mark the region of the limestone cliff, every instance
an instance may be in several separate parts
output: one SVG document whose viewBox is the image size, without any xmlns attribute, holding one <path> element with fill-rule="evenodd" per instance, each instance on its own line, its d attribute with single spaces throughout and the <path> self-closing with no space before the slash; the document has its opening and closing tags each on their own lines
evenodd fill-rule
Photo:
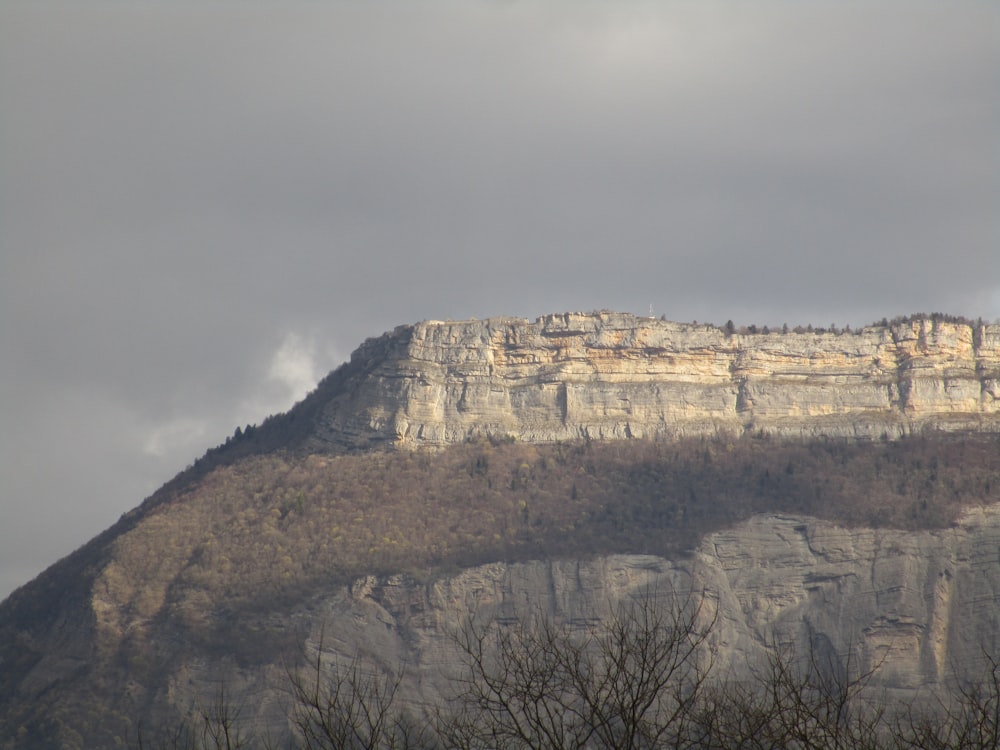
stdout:
<svg viewBox="0 0 1000 750">
<path fill-rule="evenodd" d="M 617 603 L 630 596 L 692 591 L 705 598 L 704 617 L 718 617 L 711 632 L 716 674 L 723 677 L 737 673 L 775 643 L 818 644 L 840 663 L 849 659 L 863 672 L 874 668 L 876 684 L 910 696 L 955 674 L 976 675 L 982 666 L 982 651 L 997 653 L 996 591 L 1000 589 L 1000 506 L 970 509 L 952 529 L 914 534 L 893 530 L 849 529 L 812 519 L 787 516 L 763 516 L 706 538 L 692 558 L 676 562 L 648 555 L 617 555 L 585 561 L 547 561 L 479 566 L 429 584 L 419 584 L 404 576 L 365 577 L 344 588 L 329 591 L 308 610 L 293 615 L 308 626 L 307 651 L 313 653 L 321 644 L 327 659 L 348 661 L 358 655 L 373 667 L 390 672 L 407 664 L 404 691 L 411 702 L 434 702 L 450 691 L 448 679 L 461 659 L 452 638 L 470 615 L 502 623 L 527 619 L 540 612 L 557 621 L 589 626 L 602 621 Z M 220 680 L 243 687 L 261 708 L 262 721 L 281 693 L 269 697 L 278 666 L 263 666 L 249 671 L 197 658 L 179 668 L 171 679 L 170 693 L 183 704 L 209 701 Z"/>
<path fill-rule="evenodd" d="M 414 586 L 402 578 L 360 580 L 345 597 L 331 601 L 330 616 L 338 619 L 347 615 L 382 624 L 388 639 L 411 644 L 373 653 L 405 652 L 411 663 L 428 669 L 440 658 L 447 636 L 471 611 L 502 619 L 527 618 L 535 607 L 562 621 L 587 621 L 607 615 L 611 603 L 647 590 L 701 592 L 721 615 L 712 634 L 724 670 L 746 663 L 748 655 L 776 640 L 801 644 L 821 635 L 842 659 L 854 649 L 866 669 L 878 664 L 880 681 L 888 686 L 912 688 L 940 681 L 953 669 L 966 670 L 981 662 L 982 648 L 995 654 L 1000 636 L 995 625 L 995 593 L 1000 587 L 1000 505 L 970 510 L 953 529 L 916 534 L 893 530 L 849 529 L 808 518 L 763 516 L 706 538 L 692 559 L 674 562 L 651 556 L 613 556 L 590 561 L 552 561 L 514 565 L 496 564 L 473 569 L 429 586 Z"/>
<path fill-rule="evenodd" d="M 674 323 L 620 313 L 546 315 L 533 322 L 512 318 L 456 322 L 427 322 L 403 327 L 366 343 L 353 354 L 351 365 L 360 373 L 323 406 L 311 447 L 363 448 L 378 444 L 441 446 L 480 435 L 543 442 L 578 439 L 665 438 L 699 434 L 759 432 L 788 436 L 894 437 L 922 430 L 1000 430 L 1000 325 L 970 324 L 921 319 L 849 332 L 731 334 L 712 326 Z"/>
</svg>

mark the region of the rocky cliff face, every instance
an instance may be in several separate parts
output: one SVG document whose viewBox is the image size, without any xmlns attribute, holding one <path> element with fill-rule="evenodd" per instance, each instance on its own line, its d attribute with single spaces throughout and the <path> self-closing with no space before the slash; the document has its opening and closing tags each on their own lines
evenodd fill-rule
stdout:
<svg viewBox="0 0 1000 750">
<path fill-rule="evenodd" d="M 701 592 L 720 615 L 711 639 L 721 651 L 723 670 L 747 663 L 747 658 L 774 641 L 803 643 L 822 635 L 841 657 L 855 650 L 866 670 L 879 663 L 880 680 L 888 686 L 912 688 L 940 681 L 953 669 L 980 663 L 983 648 L 995 653 L 1000 635 L 996 626 L 995 592 L 1000 589 L 1000 506 L 969 510 L 954 529 L 913 534 L 894 530 L 849 529 L 807 518 L 764 516 L 707 537 L 691 560 L 673 562 L 650 556 L 613 556 L 591 561 L 540 562 L 515 565 L 496 564 L 473 569 L 427 587 L 412 587 L 402 578 L 361 580 L 330 612 L 368 613 L 365 619 L 415 646 L 407 649 L 415 664 L 431 667 L 440 657 L 441 640 L 472 611 L 502 619 L 528 618 L 535 607 L 562 621 L 590 621 L 607 615 L 611 603 L 642 592 Z"/>
<path fill-rule="evenodd" d="M 544 316 L 533 322 L 510 318 L 457 322 L 428 322 L 402 327 L 359 348 L 351 362 L 365 373 L 324 406 L 312 447 L 365 448 L 377 443 L 443 445 L 481 435 L 541 442 L 580 439 L 666 438 L 699 434 L 762 432 L 787 436 L 894 437 L 924 429 L 1000 431 L 1000 325 L 970 325 L 926 319 L 841 333 L 728 334 L 714 327 L 683 324 L 606 312 Z"/>
<path fill-rule="evenodd" d="M 1000 588 L 1000 505 L 968 510 L 953 529 L 911 534 L 894 530 L 850 529 L 802 517 L 763 516 L 706 538 L 692 558 L 675 562 L 648 555 L 618 555 L 586 561 L 543 561 L 511 565 L 499 563 L 472 568 L 430 584 L 417 584 L 404 576 L 364 577 L 317 600 L 312 608 L 295 616 L 308 624 L 307 653 L 322 647 L 327 659 L 346 663 L 356 656 L 386 673 L 408 665 L 403 690 L 411 702 L 436 701 L 449 694 L 448 680 L 461 660 L 452 637 L 471 616 L 497 622 L 527 621 L 539 612 L 559 622 L 588 626 L 601 622 L 621 600 L 650 592 L 665 597 L 675 592 L 704 596 L 703 617 L 718 617 L 710 634 L 718 676 L 738 674 L 774 644 L 817 645 L 838 663 L 850 659 L 855 668 L 875 671 L 875 685 L 911 696 L 956 674 L 968 677 L 981 673 L 983 651 L 998 652 L 996 593 Z M 242 686 L 261 708 L 261 721 L 281 697 L 273 688 L 276 664 L 245 671 L 231 664 L 227 670 L 196 660 L 177 669 L 171 681 L 171 696 L 183 705 L 209 702 L 220 681 Z"/>
</svg>

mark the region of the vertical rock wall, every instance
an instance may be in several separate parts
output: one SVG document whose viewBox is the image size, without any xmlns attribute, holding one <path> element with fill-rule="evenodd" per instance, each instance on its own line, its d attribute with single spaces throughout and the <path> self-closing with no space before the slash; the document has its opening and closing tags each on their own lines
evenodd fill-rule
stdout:
<svg viewBox="0 0 1000 750">
<path fill-rule="evenodd" d="M 307 627 L 306 654 L 313 660 L 321 647 L 324 663 L 348 664 L 357 658 L 374 674 L 394 674 L 405 664 L 402 697 L 415 705 L 447 701 L 462 658 L 453 638 L 470 618 L 501 626 L 540 615 L 575 628 L 599 627 L 620 603 L 652 594 L 667 608 L 675 595 L 701 601 L 700 620 L 709 625 L 714 674 L 722 678 L 737 678 L 748 665 L 760 663 L 775 644 L 806 660 L 811 643 L 831 663 L 862 672 L 874 671 L 873 687 L 893 691 L 908 701 L 955 678 L 975 679 L 983 675 L 983 654 L 1000 652 L 997 601 L 1000 584 L 1000 505 L 968 510 L 950 530 L 917 532 L 846 528 L 814 519 L 788 516 L 761 516 L 708 536 L 690 558 L 672 561 L 649 555 L 615 555 L 586 560 L 557 560 L 477 566 L 424 585 L 404 576 L 366 576 L 317 598 L 308 610 L 292 613 L 293 619 Z M 252 697 L 262 722 L 280 701 L 281 665 L 266 665 L 250 671 L 196 659 L 178 669 L 171 680 L 171 696 L 183 706 L 209 702 L 220 681 Z"/>
<path fill-rule="evenodd" d="M 715 327 L 674 323 L 618 313 L 569 314 L 544 316 L 533 322 L 510 318 L 457 322 L 423 322 L 366 342 L 351 359 L 364 370 L 323 408 L 313 447 L 365 448 L 375 444 L 442 445 L 482 436 L 542 442 L 579 439 L 669 438 L 690 435 L 762 431 L 787 436 L 893 437 L 921 430 L 1000 430 L 1000 326 L 920 320 L 850 332 L 729 334 Z"/>
</svg>

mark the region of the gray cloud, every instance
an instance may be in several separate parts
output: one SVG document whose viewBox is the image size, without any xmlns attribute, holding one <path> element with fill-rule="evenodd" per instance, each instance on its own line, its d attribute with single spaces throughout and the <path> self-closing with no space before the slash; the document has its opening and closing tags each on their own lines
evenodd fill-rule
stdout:
<svg viewBox="0 0 1000 750">
<path fill-rule="evenodd" d="M 0 384 L 2 400 L 0 595 L 94 534 L 235 427 L 287 407 L 362 340 L 402 322 L 605 307 L 717 322 L 859 324 L 920 309 L 1000 318 L 997 134 L 1000 123 L 1000 9 L 990 2 L 924 3 L 650 3 L 422 3 L 415 7 L 340 3 L 0 4 Z"/>
</svg>

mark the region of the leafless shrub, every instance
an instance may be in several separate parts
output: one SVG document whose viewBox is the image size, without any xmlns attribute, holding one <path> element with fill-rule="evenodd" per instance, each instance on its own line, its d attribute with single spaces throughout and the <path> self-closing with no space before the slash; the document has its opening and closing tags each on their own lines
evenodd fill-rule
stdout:
<svg viewBox="0 0 1000 750">
<path fill-rule="evenodd" d="M 434 746 L 434 739 L 427 724 L 416 721 L 401 708 L 397 696 L 404 673 L 402 668 L 394 672 L 380 672 L 356 656 L 346 665 L 335 663 L 324 665 L 322 636 L 315 657 L 307 669 L 290 672 L 289 678 L 292 699 L 291 722 L 304 750 L 420 750 Z"/>
<path fill-rule="evenodd" d="M 701 695 L 710 666 L 706 641 L 715 616 L 708 617 L 703 597 L 670 598 L 669 606 L 662 606 L 662 597 L 645 596 L 618 606 L 608 621 L 591 627 L 561 625 L 542 615 L 507 625 L 470 622 L 455 638 L 465 660 L 456 711 L 446 716 L 440 730 L 450 746 L 467 750 L 493 748 L 640 748 L 693 746 L 696 740 L 693 708 Z"/>
</svg>

